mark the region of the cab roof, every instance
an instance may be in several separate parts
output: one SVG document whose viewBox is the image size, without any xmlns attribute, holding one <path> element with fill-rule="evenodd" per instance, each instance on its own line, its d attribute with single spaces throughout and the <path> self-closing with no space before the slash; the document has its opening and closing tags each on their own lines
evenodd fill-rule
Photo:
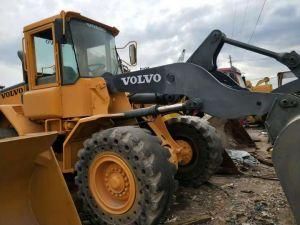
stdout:
<svg viewBox="0 0 300 225">
<path fill-rule="evenodd" d="M 79 13 L 70 11 L 64 12 L 66 11 L 61 11 L 60 14 L 41 20 L 33 23 L 24 27 L 23 32 L 26 32 L 31 30 L 42 26 L 47 24 L 52 23 L 57 19 L 61 19 L 64 21 L 68 21 L 73 18 L 79 19 L 87 22 L 92 23 L 105 29 L 113 34 L 113 36 L 117 36 L 119 32 L 119 31 L 116 27 L 112 27 L 107 25 L 83 16 Z"/>
</svg>

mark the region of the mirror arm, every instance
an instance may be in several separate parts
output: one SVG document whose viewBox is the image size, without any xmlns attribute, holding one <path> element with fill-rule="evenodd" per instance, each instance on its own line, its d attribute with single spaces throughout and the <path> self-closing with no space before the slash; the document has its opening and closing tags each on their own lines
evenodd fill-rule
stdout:
<svg viewBox="0 0 300 225">
<path fill-rule="evenodd" d="M 136 56 L 137 42 L 135 41 L 129 41 L 125 46 L 121 47 L 117 47 L 115 48 L 118 55 L 118 51 L 116 50 L 121 49 L 125 49 L 128 45 L 130 50 L 131 45 L 134 45 L 135 49 L 135 62 L 133 63 L 132 64 L 131 59 L 130 57 L 130 62 L 128 62 L 124 60 L 119 57 L 121 62 L 127 65 L 128 66 L 136 66 L 137 64 Z"/>
<path fill-rule="evenodd" d="M 126 61 L 121 59 L 121 62 L 127 65 L 128 66 L 136 66 L 137 64 L 138 63 L 132 64 L 131 64 L 127 62 Z"/>
<path fill-rule="evenodd" d="M 135 41 L 130 41 L 127 43 L 122 47 L 116 47 L 116 49 L 125 49 L 128 45 L 133 44 L 135 44 L 137 47 L 137 42 Z"/>
</svg>

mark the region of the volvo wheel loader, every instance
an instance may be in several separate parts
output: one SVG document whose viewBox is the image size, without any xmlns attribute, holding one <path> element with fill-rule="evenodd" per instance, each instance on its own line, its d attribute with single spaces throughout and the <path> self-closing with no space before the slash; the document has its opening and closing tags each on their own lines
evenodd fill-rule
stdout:
<svg viewBox="0 0 300 225">
<path fill-rule="evenodd" d="M 87 222 L 91 224 L 130 224 L 153 225 L 163 221 L 172 201 L 177 182 L 188 185 L 193 185 L 205 182 L 221 163 L 223 149 L 214 129 L 197 117 L 183 115 L 167 123 L 161 118 L 166 114 L 176 112 L 187 112 L 195 110 L 225 119 L 233 119 L 249 115 L 259 115 L 268 114 L 267 125 L 270 137 L 274 145 L 273 157 L 277 172 L 296 217 L 299 222 L 299 179 L 297 175 L 299 154 L 296 137 L 299 126 L 299 97 L 292 91 L 300 87 L 298 80 L 291 84 L 294 89 L 281 87 L 278 93 L 252 93 L 219 76 L 216 70 L 216 59 L 223 45 L 227 43 L 273 57 L 290 68 L 298 77 L 300 73 L 300 57 L 296 52 L 279 54 L 229 39 L 220 30 L 213 31 L 194 53 L 187 62 L 173 64 L 131 72 L 124 73 L 115 46 L 114 39 L 118 32 L 116 28 L 103 24 L 73 12 L 62 12 L 58 15 L 32 24 L 24 28 L 23 51 L 18 54 L 23 63 L 24 83 L 1 90 L 0 109 L 0 164 L 3 172 L 0 178 L 0 194 L 3 201 L 1 205 L 0 220 L 1 224 L 12 225 L 22 224 L 57 225 L 64 224 L 75 225 Z M 133 65 L 136 60 L 136 47 L 130 46 L 130 57 Z M 133 108 L 131 102 L 144 104 L 157 104 L 139 108 Z M 184 96 L 186 100 L 180 103 L 175 103 Z M 128 93 L 135 97 L 128 98 Z"/>
</svg>

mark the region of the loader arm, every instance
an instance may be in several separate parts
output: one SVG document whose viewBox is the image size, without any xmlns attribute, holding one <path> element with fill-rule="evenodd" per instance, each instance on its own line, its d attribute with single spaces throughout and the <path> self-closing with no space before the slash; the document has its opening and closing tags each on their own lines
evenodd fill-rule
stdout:
<svg viewBox="0 0 300 225">
<path fill-rule="evenodd" d="M 254 93 L 244 90 L 237 90 L 221 83 L 205 69 L 197 65 L 190 63 L 175 63 L 173 64 L 147 69 L 114 76 L 106 76 L 108 87 L 111 92 L 147 93 L 156 93 L 170 95 L 184 95 L 191 99 L 200 99 L 202 103 L 199 107 L 200 110 L 206 113 L 217 117 L 230 119 L 238 118 L 249 115 L 261 115 L 266 114 L 275 100 L 283 94 L 278 93 L 274 94 L 258 93 Z"/>
<path fill-rule="evenodd" d="M 218 30 L 213 30 L 209 35 L 187 61 L 188 63 L 192 63 L 201 66 L 218 78 L 217 70 L 217 58 L 224 44 L 228 44 L 269 57 L 274 59 L 286 66 L 294 73 L 297 78 L 300 78 L 300 57 L 298 53 L 292 50 L 290 53 L 279 53 L 275 52 L 255 46 L 235 40 L 227 38 L 225 34 Z M 284 85 L 273 90 L 274 93 L 294 93 L 299 92 L 300 83 L 300 79 L 297 79 L 288 85 Z M 227 80 L 227 84 L 230 83 L 232 87 L 235 87 L 234 83 Z M 222 83 L 226 84 L 226 83 L 219 79 Z"/>
<path fill-rule="evenodd" d="M 250 115 L 261 115 L 268 114 L 272 109 L 273 105 L 279 104 L 281 108 L 285 109 L 284 114 L 285 119 L 277 121 L 273 113 L 269 118 L 277 124 L 271 128 L 271 124 L 267 122 L 267 126 L 274 142 L 279 132 L 298 112 L 298 105 L 299 97 L 288 93 L 294 93 L 300 90 L 300 83 L 294 83 L 293 89 L 286 88 L 283 93 L 276 91 L 272 93 L 255 93 L 241 88 L 237 88 L 235 84 L 230 82 L 230 80 L 221 80 L 216 72 L 216 60 L 222 48 L 225 43 L 229 44 L 273 58 L 290 68 L 295 75 L 300 77 L 300 57 L 294 50 L 290 53 L 278 53 L 251 45 L 227 38 L 225 34 L 218 30 L 213 30 L 199 47 L 191 56 L 186 63 L 176 63 L 113 76 L 109 74 L 104 75 L 110 92 L 149 93 L 170 96 L 179 95 L 186 96 L 190 99 L 196 99 L 196 102 L 202 102 L 198 105 L 198 109 L 205 113 L 219 118 L 228 119 L 235 119 Z M 282 88 L 286 87 L 283 84 Z"/>
<path fill-rule="evenodd" d="M 270 57 L 278 61 L 289 68 L 297 77 L 300 77 L 300 56 L 297 52 L 293 51 L 289 53 L 279 53 L 245 43 L 232 39 L 226 37 L 226 35 L 219 30 L 213 30 L 208 36 L 191 56 L 187 61 L 187 62 L 195 64 L 201 66 L 207 70 L 212 71 L 216 70 L 217 66 L 217 58 L 222 48 L 225 43 L 231 45 L 250 51 L 266 56 Z"/>
<path fill-rule="evenodd" d="M 220 82 L 205 69 L 197 65 L 190 63 L 175 63 L 167 65 L 113 76 L 108 74 L 105 76 L 109 91 L 113 93 L 119 92 L 140 93 L 153 93 L 165 95 L 181 95 L 186 96 L 190 99 L 198 103 L 198 109 L 210 115 L 225 119 L 234 119 L 243 117 L 249 115 L 261 115 L 268 114 L 276 104 L 284 111 L 281 114 L 284 119 L 278 120 L 277 114 L 271 114 L 270 119 L 277 125 L 274 126 L 267 122 L 268 129 L 274 141 L 280 131 L 299 111 L 300 99 L 297 95 L 278 93 L 260 93 L 250 92 L 246 90 L 238 90 L 231 87 Z"/>
</svg>

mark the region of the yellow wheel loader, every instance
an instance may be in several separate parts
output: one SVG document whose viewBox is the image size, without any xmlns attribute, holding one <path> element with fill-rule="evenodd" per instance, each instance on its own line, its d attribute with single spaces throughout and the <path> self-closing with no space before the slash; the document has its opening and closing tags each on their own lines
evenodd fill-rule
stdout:
<svg viewBox="0 0 300 225">
<path fill-rule="evenodd" d="M 118 32 L 116 28 L 98 22 L 74 12 L 61 12 L 60 14 L 29 25 L 24 28 L 23 51 L 18 54 L 23 63 L 24 83 L 1 90 L 0 107 L 0 166 L 3 172 L 0 178 L 0 197 L 5 200 L 1 203 L 0 223 L 8 225 L 26 224 L 49 225 L 75 225 L 83 223 L 96 224 L 129 224 L 152 225 L 162 222 L 171 204 L 178 181 L 183 184 L 198 185 L 208 179 L 221 163 L 223 149 L 214 129 L 200 119 L 192 116 L 182 116 L 165 123 L 162 117 L 166 114 L 196 110 L 225 119 L 233 119 L 249 115 L 262 115 L 268 113 L 267 125 L 271 139 L 275 144 L 274 154 L 276 158 L 275 165 L 291 205 L 297 216 L 299 211 L 299 203 L 292 198 L 299 197 L 299 191 L 294 192 L 295 185 L 299 185 L 299 179 L 289 168 L 300 169 L 293 157 L 296 148 L 287 148 L 286 140 L 297 127 L 300 101 L 297 96 L 289 93 L 252 93 L 219 78 L 216 73 L 216 57 L 225 42 L 273 57 L 286 65 L 298 75 L 299 70 L 298 53 L 279 54 L 229 39 L 220 30 L 213 31 L 194 53 L 186 63 L 178 63 L 132 72 L 125 72 L 115 46 L 114 39 Z M 129 45 L 131 65 L 136 63 L 136 45 Z M 156 104 L 139 108 L 133 108 L 131 102 L 138 102 L 137 98 L 143 104 Z M 185 101 L 180 103 L 173 102 L 178 97 L 186 96 Z M 136 97 L 128 98 L 126 92 Z M 281 158 L 282 150 L 286 158 Z M 283 129 L 284 135 L 280 135 Z"/>
</svg>

